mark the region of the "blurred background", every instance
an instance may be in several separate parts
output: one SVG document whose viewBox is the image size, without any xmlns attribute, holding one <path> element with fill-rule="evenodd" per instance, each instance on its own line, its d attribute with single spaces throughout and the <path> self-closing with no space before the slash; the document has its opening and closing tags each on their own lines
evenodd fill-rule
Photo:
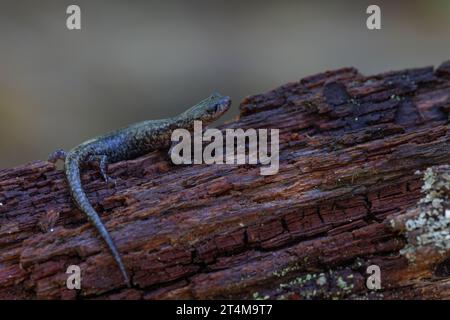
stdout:
<svg viewBox="0 0 450 320">
<path fill-rule="evenodd" d="M 173 116 L 215 91 L 232 96 L 234 103 L 227 120 L 238 114 L 238 105 L 242 98 L 315 73 L 346 66 L 354 66 L 366 75 L 397 69 L 435 65 L 450 59 L 450 0 L 397 1 L 213 1 L 180 0 L 176 1 L 59 0 L 51 1 L 0 0 L 0 169 L 44 158 L 57 148 L 69 149 L 89 138 L 137 121 Z M 369 31 L 366 27 L 366 7 L 376 3 L 382 8 L 382 31 Z M 82 31 L 69 31 L 66 27 L 66 9 L 71 3 L 81 6 Z"/>
</svg>

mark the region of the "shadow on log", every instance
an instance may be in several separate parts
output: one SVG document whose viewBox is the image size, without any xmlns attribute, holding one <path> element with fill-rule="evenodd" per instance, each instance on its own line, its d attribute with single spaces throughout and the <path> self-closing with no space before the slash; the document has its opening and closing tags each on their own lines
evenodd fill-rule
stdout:
<svg viewBox="0 0 450 320">
<path fill-rule="evenodd" d="M 108 171 L 118 182 L 114 188 L 106 186 L 96 170 L 87 170 L 83 176 L 85 190 L 117 244 L 133 282 L 132 288 L 126 288 L 110 253 L 86 219 L 72 204 L 63 173 L 50 163 L 42 161 L 0 171 L 0 299 L 72 299 L 76 298 L 127 299 L 211 299 L 215 298 L 272 299 L 339 299 L 450 298 L 449 225 L 443 214 L 449 207 L 450 144 L 449 123 L 450 97 L 450 61 L 435 70 L 430 67 L 364 77 L 351 67 L 307 77 L 263 94 L 247 97 L 240 105 L 241 117 L 221 128 L 280 128 L 280 172 L 272 176 L 260 176 L 260 166 L 236 166 L 206 165 L 174 166 L 163 152 L 155 152 L 135 160 L 110 165 Z M 67 290 L 66 271 L 69 265 L 80 265 L 82 272 L 82 290 Z M 367 268 L 376 264 L 381 270 L 381 290 L 371 291 L 366 288 Z M 414 173 L 428 168 L 422 193 L 422 176 Z"/>
</svg>

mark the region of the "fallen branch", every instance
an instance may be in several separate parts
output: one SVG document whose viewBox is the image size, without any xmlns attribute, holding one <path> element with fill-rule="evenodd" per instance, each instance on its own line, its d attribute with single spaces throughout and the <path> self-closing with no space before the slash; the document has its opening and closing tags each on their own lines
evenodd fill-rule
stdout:
<svg viewBox="0 0 450 320">
<path fill-rule="evenodd" d="M 0 171 L 0 298 L 29 299 L 115 298 L 146 299 L 189 298 L 450 298 L 449 249 L 437 242 L 415 243 L 416 234 L 432 234 L 434 218 L 428 214 L 433 202 L 417 204 L 421 196 L 422 177 L 413 173 L 434 166 L 450 163 L 449 111 L 450 107 L 450 61 L 435 70 L 429 67 L 364 77 L 351 67 L 309 77 L 263 94 L 246 98 L 240 105 L 241 117 L 222 128 L 280 128 L 280 172 L 272 176 L 260 176 L 258 166 L 201 165 L 174 166 L 163 152 L 155 152 L 135 160 L 109 165 L 109 173 L 118 180 L 114 188 L 105 185 L 96 170 L 87 170 L 83 177 L 85 189 L 118 246 L 133 283 L 133 289 L 124 288 L 122 278 L 109 252 L 86 219 L 72 204 L 63 173 L 50 163 L 42 161 Z M 442 213 L 448 203 L 449 167 L 432 168 L 435 178 L 427 192 L 438 187 Z M 379 265 L 382 273 L 382 291 L 369 291 L 366 287 L 366 266 Z M 69 290 L 66 286 L 68 265 L 80 265 L 82 272 L 82 290 Z M 427 217 L 427 227 L 410 224 L 421 214 Z M 437 180 L 446 182 L 437 186 Z"/>
</svg>

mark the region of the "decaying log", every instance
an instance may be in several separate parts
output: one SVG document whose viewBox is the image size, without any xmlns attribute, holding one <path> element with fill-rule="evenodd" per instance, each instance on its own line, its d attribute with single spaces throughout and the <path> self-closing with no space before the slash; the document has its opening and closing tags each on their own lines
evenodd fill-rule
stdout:
<svg viewBox="0 0 450 320">
<path fill-rule="evenodd" d="M 85 217 L 72 204 L 63 172 L 48 161 L 38 161 L 0 172 L 0 299 L 72 299 L 76 298 L 149 299 L 204 298 L 339 299 L 450 298 L 450 258 L 449 222 L 443 218 L 445 209 L 449 207 L 450 144 L 449 123 L 450 97 L 450 61 L 435 70 L 431 67 L 365 77 L 352 67 L 326 72 L 284 85 L 272 91 L 243 99 L 240 118 L 221 128 L 280 128 L 280 172 L 274 176 L 261 176 L 258 166 L 201 165 L 174 166 L 164 152 L 155 152 L 135 160 L 110 165 L 108 171 L 118 180 L 115 187 L 105 185 L 96 170 L 88 169 L 82 177 L 85 189 L 118 246 L 133 282 L 132 288 L 125 287 L 117 267 L 107 249 Z M 366 288 L 366 267 L 377 264 L 381 269 L 382 290 L 372 291 Z M 82 271 L 82 290 L 69 290 L 66 286 L 68 265 L 79 265 Z"/>
</svg>

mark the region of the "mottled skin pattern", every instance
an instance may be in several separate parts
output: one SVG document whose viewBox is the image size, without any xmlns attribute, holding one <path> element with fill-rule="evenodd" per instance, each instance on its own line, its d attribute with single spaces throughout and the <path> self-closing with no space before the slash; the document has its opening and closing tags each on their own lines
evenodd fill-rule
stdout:
<svg viewBox="0 0 450 320">
<path fill-rule="evenodd" d="M 106 168 L 107 164 L 123 160 L 132 159 L 145 154 L 153 150 L 168 149 L 171 145 L 171 134 L 174 129 L 183 128 L 192 131 L 195 120 L 200 120 L 204 127 L 217 119 L 230 108 L 231 98 L 215 93 L 176 117 L 160 120 L 151 120 L 138 123 L 129 126 L 84 142 L 67 153 L 65 157 L 65 171 L 73 200 L 79 209 L 84 212 L 107 244 L 128 286 L 130 286 L 130 281 L 118 250 L 107 230 L 89 201 L 82 187 L 80 175 L 80 166 L 91 161 L 97 161 L 103 178 L 107 181 Z M 52 158 L 60 158 L 63 153 L 58 150 Z"/>
</svg>

